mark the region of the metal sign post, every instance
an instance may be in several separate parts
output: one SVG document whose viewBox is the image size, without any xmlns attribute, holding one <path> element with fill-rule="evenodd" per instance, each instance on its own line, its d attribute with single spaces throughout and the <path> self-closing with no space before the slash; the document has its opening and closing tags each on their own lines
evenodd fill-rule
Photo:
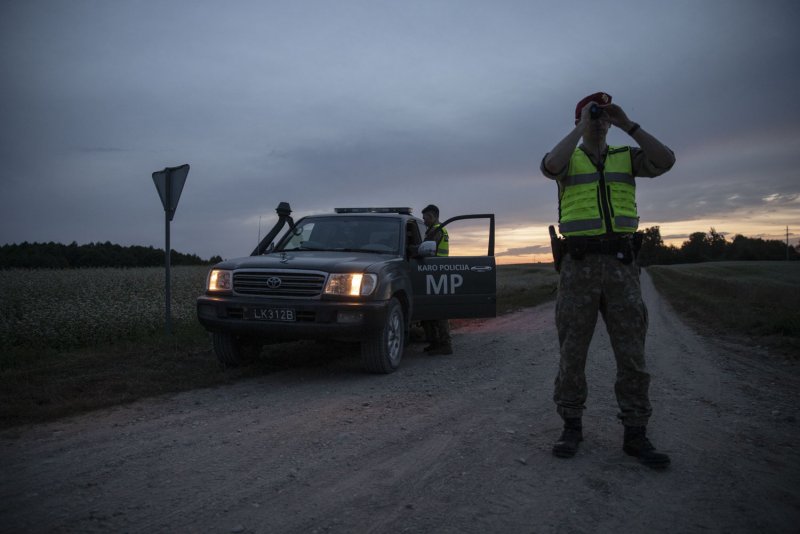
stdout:
<svg viewBox="0 0 800 534">
<path fill-rule="evenodd" d="M 172 220 L 189 171 L 189 165 L 185 164 L 177 167 L 168 167 L 161 171 L 153 172 L 152 177 L 165 210 L 165 331 L 167 335 L 171 335 L 171 277 L 170 268 L 171 260 L 170 255 L 171 251 L 170 242 L 170 221 Z"/>
</svg>

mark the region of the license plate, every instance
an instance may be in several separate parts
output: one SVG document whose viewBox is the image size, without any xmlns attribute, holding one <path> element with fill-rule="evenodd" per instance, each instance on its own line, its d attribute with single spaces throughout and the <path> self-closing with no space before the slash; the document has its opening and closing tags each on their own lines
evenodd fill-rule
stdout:
<svg viewBox="0 0 800 534">
<path fill-rule="evenodd" d="M 286 308 L 257 308 L 251 309 L 251 313 L 250 317 L 255 320 L 268 321 L 290 322 L 294 322 L 296 318 L 295 310 Z"/>
</svg>

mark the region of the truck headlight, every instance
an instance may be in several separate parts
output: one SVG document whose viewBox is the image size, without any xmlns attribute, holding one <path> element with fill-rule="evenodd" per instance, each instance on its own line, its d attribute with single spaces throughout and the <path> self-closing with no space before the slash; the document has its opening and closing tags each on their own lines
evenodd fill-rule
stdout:
<svg viewBox="0 0 800 534">
<path fill-rule="evenodd" d="M 325 294 L 352 296 L 366 296 L 371 294 L 375 289 L 377 285 L 377 275 L 368 273 L 350 273 L 346 274 L 335 273 L 329 275 L 324 291 Z"/>
<path fill-rule="evenodd" d="M 232 289 L 232 271 L 217 269 L 212 269 L 208 277 L 207 290 L 210 292 L 216 292 L 223 291 L 230 292 Z"/>
</svg>

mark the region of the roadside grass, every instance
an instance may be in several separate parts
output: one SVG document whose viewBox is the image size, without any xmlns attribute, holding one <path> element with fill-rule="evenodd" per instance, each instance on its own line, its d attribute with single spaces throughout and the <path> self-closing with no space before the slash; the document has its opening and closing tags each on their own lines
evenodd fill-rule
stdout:
<svg viewBox="0 0 800 534">
<path fill-rule="evenodd" d="M 230 383 L 247 376 L 256 376 L 299 364 L 278 345 L 267 347 L 255 364 L 237 369 L 221 369 L 212 351 L 209 336 L 195 319 L 195 298 L 203 292 L 207 267 L 172 267 L 172 337 L 164 334 L 164 271 L 160 268 L 124 269 L 37 270 L 0 270 L 0 428 L 49 420 L 94 409 L 122 404 L 146 397 Z M 551 265 L 500 265 L 497 270 L 497 312 L 501 314 L 542 303 L 555 297 L 557 277 Z"/>
<path fill-rule="evenodd" d="M 678 313 L 689 319 L 690 324 L 703 334 L 732 339 L 750 346 L 764 346 L 776 355 L 796 360 L 800 358 L 800 262 L 755 261 L 751 262 L 714 262 L 665 266 L 652 266 L 647 268 L 655 286 Z"/>
<path fill-rule="evenodd" d="M 199 332 L 189 333 L 182 327 L 176 330 L 174 339 L 167 340 L 156 336 L 143 337 L 136 341 L 125 341 L 69 350 L 19 348 L 12 352 L 14 359 L 10 363 L 5 356 L 0 374 L 0 428 L 22 423 L 42 421 L 97 408 L 129 402 L 142 397 L 212 384 L 219 381 L 214 376 L 219 369 L 213 360 L 204 356 L 197 339 Z"/>
<path fill-rule="evenodd" d="M 498 315 L 509 313 L 523 308 L 530 307 L 555 299 L 558 283 L 558 275 L 551 264 L 515 264 L 498 266 L 497 279 L 497 311 Z"/>
</svg>

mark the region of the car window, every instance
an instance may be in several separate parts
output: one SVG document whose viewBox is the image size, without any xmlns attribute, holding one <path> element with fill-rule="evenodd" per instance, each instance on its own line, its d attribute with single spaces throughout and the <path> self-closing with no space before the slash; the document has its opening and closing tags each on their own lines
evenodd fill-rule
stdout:
<svg viewBox="0 0 800 534">
<path fill-rule="evenodd" d="M 314 217 L 301 220 L 286 235 L 277 249 L 285 251 L 296 250 L 345 251 L 386 253 L 398 255 L 400 240 L 400 220 L 395 218 L 377 217 Z"/>
<path fill-rule="evenodd" d="M 412 221 L 407 223 L 406 240 L 406 245 L 411 246 L 418 245 L 421 241 L 421 237 L 419 229 L 416 223 Z"/>
</svg>

